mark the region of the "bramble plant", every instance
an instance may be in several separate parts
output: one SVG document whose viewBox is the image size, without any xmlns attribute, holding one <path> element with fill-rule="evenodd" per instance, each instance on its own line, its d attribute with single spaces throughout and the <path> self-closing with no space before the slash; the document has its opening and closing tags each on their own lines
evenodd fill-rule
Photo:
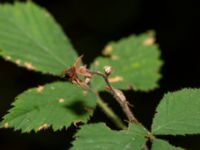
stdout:
<svg viewBox="0 0 200 150">
<path fill-rule="evenodd" d="M 3 118 L 1 122 L 1 128 L 12 128 L 15 130 L 21 130 L 22 133 L 34 130 L 36 132 L 46 129 L 50 127 L 55 131 L 67 128 L 73 123 L 83 122 L 76 134 L 71 149 L 74 150 L 80 150 L 85 149 L 90 150 L 103 149 L 107 150 L 111 149 L 118 150 L 133 150 L 149 149 L 145 142 L 150 141 L 152 144 L 151 150 L 181 150 L 182 148 L 173 146 L 166 141 L 158 138 L 159 135 L 179 135 L 200 134 L 200 89 L 193 89 L 189 88 L 178 91 L 166 93 L 157 107 L 150 132 L 146 129 L 134 115 L 131 109 L 133 109 L 123 93 L 122 90 L 148 91 L 158 87 L 157 81 L 162 77 L 159 73 L 162 64 L 159 48 L 155 43 L 154 34 L 152 31 L 139 35 L 133 35 L 115 42 L 109 42 L 102 52 L 103 55 L 95 59 L 89 68 L 82 64 L 82 56 L 77 56 L 75 51 L 69 40 L 64 34 L 60 27 L 47 11 L 30 2 L 23 3 L 17 2 L 14 4 L 0 4 L 0 54 L 3 58 L 29 70 L 36 71 L 46 74 L 50 74 L 61 77 L 66 80 L 51 83 L 27 90 L 18 96 L 9 111 Z M 97 104 L 121 131 L 112 130 L 103 123 L 87 123 L 94 110 Z M 110 107 L 105 102 L 99 95 L 99 92 L 105 90 L 110 93 L 120 106 L 127 118 L 121 120 Z M 126 126 L 124 120 L 128 122 L 128 126 Z"/>
</svg>

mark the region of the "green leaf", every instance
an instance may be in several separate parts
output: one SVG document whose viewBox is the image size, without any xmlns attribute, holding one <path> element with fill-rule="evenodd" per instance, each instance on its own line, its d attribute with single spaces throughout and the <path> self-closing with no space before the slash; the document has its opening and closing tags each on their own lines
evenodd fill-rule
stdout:
<svg viewBox="0 0 200 150">
<path fill-rule="evenodd" d="M 13 62 L 20 66 L 22 66 L 32 70 L 40 71 L 44 73 L 50 73 L 58 75 L 67 67 L 72 64 L 77 56 L 72 46 L 60 27 L 46 10 L 42 9 L 31 2 L 23 3 L 16 2 L 14 5 L 6 4 L 0 6 L 0 53 L 4 58 Z"/>
<path fill-rule="evenodd" d="M 91 114 L 96 104 L 95 97 L 92 93 L 86 93 L 81 89 L 69 83 L 63 82 L 57 82 L 43 86 L 36 88 L 31 89 L 18 96 L 16 100 L 13 104 L 13 106 L 7 115 L 5 115 L 3 120 L 1 123 L 1 127 L 7 128 L 8 127 L 14 127 L 15 130 L 22 130 L 22 132 L 28 132 L 32 130 L 36 131 L 44 129 L 50 126 L 52 126 L 54 130 L 62 129 L 64 127 L 68 127 L 71 123 L 79 121 L 86 121 Z"/>
<path fill-rule="evenodd" d="M 169 135 L 179 135 L 192 134 L 196 134 L 200 133 L 200 89 L 184 89 L 179 91 L 171 93 L 171 92 L 165 95 L 163 99 L 161 101 L 156 110 L 155 118 L 153 120 L 152 131 L 154 134 Z"/>
<path fill-rule="evenodd" d="M 146 141 L 145 135 L 146 137 L 147 132 L 143 127 L 136 125 L 130 125 L 128 129 L 128 130 L 119 131 L 115 131 L 108 128 L 105 124 L 101 123 L 97 123 L 99 124 L 93 124 L 85 125 L 80 129 L 76 135 L 76 139 L 73 143 L 73 145 L 72 150 L 112 150 L 110 149 L 117 150 L 141 150 L 141 149 L 144 145 Z"/>
<path fill-rule="evenodd" d="M 103 50 L 103 54 L 111 56 L 109 57 L 98 57 L 94 62 L 91 67 L 91 69 L 96 71 L 99 70 L 103 70 L 103 67 L 107 65 L 111 65 L 113 69 L 113 72 L 110 78 L 110 82 L 112 82 L 114 87 L 122 89 L 126 89 L 132 86 L 136 90 L 142 90 L 147 91 L 151 89 L 155 88 L 159 85 L 157 83 L 160 78 L 159 70 L 162 64 L 161 60 L 159 60 L 160 52 L 157 45 L 153 43 L 154 41 L 154 35 L 152 31 L 148 33 L 142 34 L 138 36 L 133 35 L 129 37 L 124 38 L 117 42 L 113 42 L 109 43 L 107 47 Z M 93 86 L 98 89 L 102 90 L 104 87 L 104 82 L 98 78 L 94 78 L 94 82 Z"/>
<path fill-rule="evenodd" d="M 152 150 L 184 150 L 182 148 L 176 147 L 173 146 L 166 141 L 159 139 L 155 139 L 153 142 L 152 146 Z"/>
</svg>

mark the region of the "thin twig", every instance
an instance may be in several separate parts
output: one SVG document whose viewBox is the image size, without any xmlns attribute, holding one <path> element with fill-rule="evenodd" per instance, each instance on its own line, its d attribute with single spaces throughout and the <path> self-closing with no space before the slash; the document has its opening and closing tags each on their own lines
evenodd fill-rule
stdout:
<svg viewBox="0 0 200 150">
<path fill-rule="evenodd" d="M 102 73 L 98 71 L 94 72 L 96 71 L 90 71 L 90 73 L 94 74 L 92 75 L 97 75 L 102 77 L 107 85 L 111 93 L 118 103 L 119 103 L 128 119 L 131 122 L 138 123 L 138 121 L 131 111 L 129 107 L 129 104 L 124 95 L 120 90 L 113 88 L 108 79 L 108 75 Z"/>
<path fill-rule="evenodd" d="M 103 78 L 105 82 L 107 85 L 108 90 L 109 90 L 115 99 L 120 105 L 123 111 L 126 115 L 130 123 L 131 122 L 136 123 L 144 127 L 145 128 L 136 118 L 131 111 L 129 107 L 129 104 L 123 92 L 117 89 L 113 88 L 108 79 L 109 76 L 112 72 L 111 66 L 104 66 L 104 68 L 105 74 L 98 71 L 91 71 L 86 68 L 86 66 L 80 66 L 82 56 L 81 56 L 77 58 L 73 66 L 65 70 L 64 71 L 64 77 L 67 76 L 68 76 L 70 81 L 75 84 L 86 90 L 89 90 L 96 94 L 97 98 L 97 102 L 98 104 L 102 109 L 115 123 L 119 128 L 126 129 L 126 127 L 118 116 L 113 112 L 111 108 L 109 108 L 105 102 L 101 99 L 98 93 L 99 92 L 94 91 L 89 85 L 89 83 L 93 75 L 97 75 Z M 148 136 L 150 141 L 155 138 L 152 134 L 152 133 L 149 132 L 149 136 Z M 148 150 L 148 148 L 146 144 L 145 144 L 142 149 L 144 150 Z M 84 78 L 84 80 L 80 79 L 79 76 L 85 77 Z"/>
<path fill-rule="evenodd" d="M 95 94 L 97 98 L 97 103 L 102 109 L 107 116 L 112 119 L 112 120 L 118 128 L 123 129 L 127 129 L 126 125 L 121 121 L 121 120 L 108 105 L 103 101 L 99 95 L 99 93 L 90 88 L 88 90 Z"/>
<path fill-rule="evenodd" d="M 127 129 L 127 128 L 124 124 L 120 119 L 113 111 L 104 101 L 103 103 L 103 100 L 98 98 L 97 100 L 97 104 L 101 107 L 108 117 L 112 119 L 112 120 L 118 128 L 123 129 Z"/>
</svg>

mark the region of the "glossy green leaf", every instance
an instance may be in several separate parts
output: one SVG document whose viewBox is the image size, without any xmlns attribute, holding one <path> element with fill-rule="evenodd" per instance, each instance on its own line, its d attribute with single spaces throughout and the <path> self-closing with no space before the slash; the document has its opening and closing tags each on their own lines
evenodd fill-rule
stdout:
<svg viewBox="0 0 200 150">
<path fill-rule="evenodd" d="M 156 110 L 156 112 L 155 116 L 153 120 L 152 131 L 154 134 L 169 135 L 176 135 L 195 134 L 199 134 L 200 132 L 200 89 L 185 89 L 175 92 L 171 92 L 165 95 L 164 97 L 161 101 Z"/>
<path fill-rule="evenodd" d="M 49 73 L 58 75 L 67 67 L 72 64 L 77 56 L 73 48 L 68 39 L 64 34 L 62 30 L 49 13 L 45 10 L 37 6 L 31 2 L 21 3 L 17 2 L 12 5 L 8 4 L 0 5 L 0 53 L 4 58 L 13 62 L 20 66 L 26 67 L 26 68 L 31 70 L 40 71 L 44 73 Z"/>
<path fill-rule="evenodd" d="M 126 89 L 132 86 L 136 90 L 142 90 L 147 91 L 157 87 L 158 85 L 157 83 L 161 76 L 160 77 L 159 71 L 162 64 L 160 57 L 160 52 L 157 45 L 154 42 L 154 34 L 151 32 L 145 33 L 138 36 L 133 35 L 122 39 L 116 42 L 112 42 L 108 44 L 108 46 L 102 51 L 106 55 L 110 55 L 110 57 L 98 57 L 94 62 L 91 67 L 91 69 L 97 71 L 97 70 L 102 71 L 104 66 L 108 65 L 112 66 L 113 73 L 110 77 L 110 81 L 114 87 L 122 89 Z M 105 86 L 101 79 L 97 78 L 94 78 L 93 85 L 96 88 L 102 90 Z"/>
<path fill-rule="evenodd" d="M 40 86 L 37 88 L 30 89 L 18 96 L 16 100 L 13 104 L 13 108 L 10 109 L 8 114 L 3 117 L 3 121 L 1 123 L 1 127 L 7 128 L 12 126 L 16 130 L 22 130 L 22 132 L 28 132 L 32 130 L 36 131 L 44 129 L 50 126 L 52 126 L 54 130 L 62 129 L 64 127 L 68 127 L 71 123 L 81 121 L 86 121 L 89 117 L 91 115 L 92 111 L 95 107 L 96 103 L 95 99 L 95 95 L 90 93 L 86 93 L 81 89 L 69 83 L 63 82 L 57 82 L 50 84 L 43 86 L 45 87 Z"/>
<path fill-rule="evenodd" d="M 178 147 L 176 147 L 170 144 L 166 141 L 159 139 L 155 139 L 153 142 L 152 146 L 152 150 L 184 150 L 182 148 Z"/>
<path fill-rule="evenodd" d="M 141 149 L 144 145 L 146 141 L 145 134 L 146 136 L 147 132 L 143 127 L 136 125 L 130 125 L 128 129 L 126 130 L 120 131 L 116 131 L 109 129 L 106 125 L 102 123 L 97 123 L 99 124 L 93 124 L 85 125 L 80 129 L 76 135 L 76 139 L 73 143 L 73 145 L 72 150 L 122 150 L 141 150 Z"/>
</svg>

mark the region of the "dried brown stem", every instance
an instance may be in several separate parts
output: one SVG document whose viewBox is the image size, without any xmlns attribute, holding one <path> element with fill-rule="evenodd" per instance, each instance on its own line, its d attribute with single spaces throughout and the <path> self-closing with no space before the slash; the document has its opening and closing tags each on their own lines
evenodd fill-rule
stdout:
<svg viewBox="0 0 200 150">
<path fill-rule="evenodd" d="M 86 68 L 86 66 L 81 66 L 81 62 L 82 56 L 81 56 L 79 57 L 78 57 L 73 65 L 69 68 L 65 70 L 64 69 L 63 76 L 65 77 L 67 76 L 71 82 L 77 85 L 86 90 L 89 90 L 96 94 L 97 98 L 97 102 L 98 104 L 103 110 L 115 123 L 118 127 L 122 129 L 126 129 L 126 127 L 121 120 L 112 110 L 112 109 L 107 106 L 106 103 L 103 102 L 97 92 L 90 88 L 89 83 L 93 75 L 97 75 L 103 78 L 105 82 L 107 85 L 108 90 L 109 90 L 115 99 L 120 105 L 123 111 L 127 117 L 130 123 L 131 122 L 136 123 L 141 125 L 142 126 L 143 126 L 136 118 L 129 108 L 129 104 L 125 96 L 122 91 L 119 90 L 114 88 L 110 83 L 108 79 L 109 76 L 112 72 L 111 66 L 104 66 L 104 73 L 102 73 L 98 71 L 91 71 Z M 142 149 L 143 150 L 148 150 L 148 148 L 145 143 Z M 150 132 L 149 136 L 151 141 L 153 135 Z M 84 77 L 84 80 L 79 77 L 79 76 Z"/>
<path fill-rule="evenodd" d="M 96 71 L 90 71 L 91 74 L 101 76 L 103 78 L 109 89 L 109 90 L 113 96 L 120 105 L 123 111 L 127 117 L 129 121 L 135 123 L 139 123 L 138 121 L 131 111 L 129 107 L 129 104 L 124 95 L 120 90 L 113 88 L 108 79 L 108 75 L 102 73 L 98 71 L 94 72 Z"/>
</svg>

